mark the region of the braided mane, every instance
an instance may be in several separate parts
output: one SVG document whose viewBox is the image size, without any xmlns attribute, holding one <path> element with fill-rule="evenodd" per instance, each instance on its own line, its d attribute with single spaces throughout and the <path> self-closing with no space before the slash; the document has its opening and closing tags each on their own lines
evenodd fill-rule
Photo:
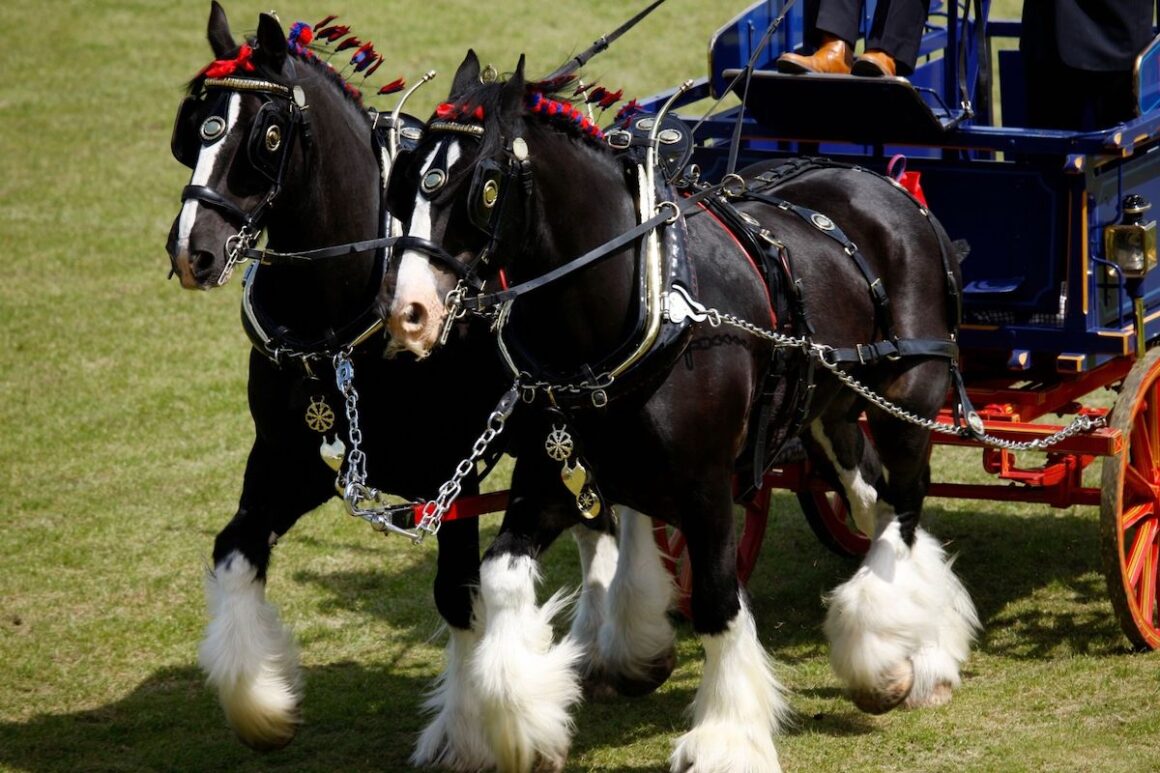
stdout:
<svg viewBox="0 0 1160 773">
<path fill-rule="evenodd" d="M 622 91 L 611 92 L 596 84 L 583 84 L 577 75 L 571 74 L 566 77 L 548 81 L 533 82 L 526 85 L 524 103 L 527 113 L 538 118 L 542 121 L 605 148 L 604 133 L 597 123 L 605 111 L 621 100 Z M 455 101 L 441 104 L 436 108 L 433 120 L 482 124 L 497 117 L 500 109 L 500 97 L 505 81 L 482 84 L 457 97 Z M 624 122 L 641 109 L 635 99 L 620 107 L 613 120 L 613 125 Z M 593 108 L 600 110 L 596 115 L 592 115 Z"/>
<path fill-rule="evenodd" d="M 364 108 L 362 90 L 352 85 L 343 73 L 350 67 L 352 75 L 361 75 L 364 81 L 377 70 L 384 60 L 384 56 L 376 51 L 371 41 L 363 41 L 351 34 L 349 26 L 332 24 L 337 16 L 331 15 L 314 25 L 300 21 L 293 24 L 287 37 L 287 52 L 291 57 L 312 67 L 333 83 L 346 97 L 360 108 Z M 220 77 L 257 71 L 257 65 L 252 59 L 254 39 L 250 38 L 227 57 L 210 63 L 191 80 L 188 87 L 191 92 L 196 92 L 207 77 Z M 352 49 L 353 53 L 341 72 L 333 67 L 329 60 L 337 54 Z M 377 95 L 392 94 L 405 88 L 404 79 L 400 78 L 378 89 Z M 278 73 L 262 73 L 273 80 Z"/>
</svg>

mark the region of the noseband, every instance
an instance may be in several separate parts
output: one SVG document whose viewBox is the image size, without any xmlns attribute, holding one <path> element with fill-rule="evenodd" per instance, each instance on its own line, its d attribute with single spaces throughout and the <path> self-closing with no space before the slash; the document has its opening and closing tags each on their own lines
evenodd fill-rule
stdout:
<svg viewBox="0 0 1160 773">
<path fill-rule="evenodd" d="M 235 77 L 205 78 L 201 89 L 251 93 L 263 96 L 263 103 L 255 116 L 247 142 L 247 151 L 251 164 L 269 183 L 266 193 L 254 207 L 247 212 L 218 191 L 206 185 L 187 185 L 182 192 L 182 203 L 194 200 L 219 211 L 240 224 L 240 231 L 226 241 L 227 264 L 217 283 L 222 284 L 228 279 L 236 263 L 244 258 L 244 252 L 252 246 L 261 230 L 264 217 L 281 191 L 295 141 L 300 133 L 305 146 L 309 147 L 311 139 L 308 111 L 305 95 L 300 86 L 292 87 L 266 80 Z M 189 120 L 203 99 L 203 92 L 187 96 L 179 111 L 171 142 L 171 149 L 177 161 L 194 168 L 199 150 L 181 132 L 190 130 Z M 225 127 L 221 116 L 214 114 L 204 122 L 199 132 L 203 143 L 218 139 Z"/>
</svg>

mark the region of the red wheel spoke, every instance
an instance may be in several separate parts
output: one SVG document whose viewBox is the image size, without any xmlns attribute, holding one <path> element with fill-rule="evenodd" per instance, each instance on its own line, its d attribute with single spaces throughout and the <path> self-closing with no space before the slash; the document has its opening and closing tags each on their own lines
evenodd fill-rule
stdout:
<svg viewBox="0 0 1160 773">
<path fill-rule="evenodd" d="M 1141 616 L 1152 626 L 1156 626 L 1157 559 L 1158 555 L 1158 546 L 1154 542 L 1146 548 L 1142 569 L 1142 576 L 1137 597 Z"/>
<path fill-rule="evenodd" d="M 1126 502 L 1121 524 L 1121 530 L 1125 531 L 1136 526 L 1141 521 L 1155 514 L 1156 510 L 1155 503 L 1150 501 L 1144 503 L 1129 507 Z"/>
<path fill-rule="evenodd" d="M 1145 563 L 1150 557 L 1155 544 L 1157 529 L 1156 520 L 1145 522 L 1137 532 L 1131 548 L 1126 558 L 1125 569 L 1127 576 L 1132 587 L 1140 587 L 1141 575 L 1145 567 Z M 1153 595 L 1154 593 L 1154 581 L 1153 577 Z"/>
<path fill-rule="evenodd" d="M 1129 506 L 1129 502 L 1146 504 L 1155 502 L 1157 492 L 1150 479 L 1133 466 L 1128 466 L 1125 471 L 1124 490 L 1125 507 Z"/>
</svg>

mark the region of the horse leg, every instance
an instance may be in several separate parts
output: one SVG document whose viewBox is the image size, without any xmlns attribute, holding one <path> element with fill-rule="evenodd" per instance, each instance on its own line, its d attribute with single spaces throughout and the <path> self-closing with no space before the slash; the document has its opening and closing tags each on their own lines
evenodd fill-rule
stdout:
<svg viewBox="0 0 1160 773">
<path fill-rule="evenodd" d="M 908 424 L 904 424 L 877 411 L 870 411 L 869 418 L 874 437 L 881 438 L 879 449 L 885 469 L 884 507 L 879 519 L 879 527 L 886 541 L 892 543 L 896 556 L 914 566 L 902 571 L 903 577 L 913 575 L 915 581 L 901 585 L 908 603 L 920 609 L 924 624 L 917 628 L 918 648 L 910 655 L 914 673 L 914 684 L 904 704 L 907 708 L 916 708 L 943 705 L 951 699 L 952 690 L 961 684 L 961 668 L 981 627 L 977 612 L 968 592 L 952 569 L 954 558 L 948 556 L 939 541 L 919 526 L 921 508 L 929 482 L 929 432 Z"/>
<path fill-rule="evenodd" d="M 846 421 L 843 415 L 835 422 L 831 413 L 810 423 L 808 436 L 804 438 L 806 447 L 815 466 L 822 470 L 827 480 L 836 487 L 859 530 L 869 537 L 874 537 L 878 518 L 879 498 L 876 485 L 881 477 L 881 464 L 873 446 L 867 443 L 865 437 L 857 424 Z"/>
<path fill-rule="evenodd" d="M 213 567 L 206 576 L 206 597 L 210 618 L 199 651 L 199 662 L 217 693 L 230 725 L 243 743 L 258 749 L 282 748 L 292 740 L 298 724 L 299 687 L 298 660 L 292 637 L 281 621 L 278 612 L 265 598 L 266 576 L 273 544 L 305 513 L 325 502 L 334 490 L 328 475 L 285 475 L 285 459 L 259 440 L 251 449 L 238 512 L 214 540 Z"/>
<path fill-rule="evenodd" d="M 576 523 L 575 505 L 561 485 L 558 492 L 536 492 L 533 486 L 547 480 L 545 464 L 534 470 L 530 452 L 520 456 L 513 474 L 511 502 L 496 540 L 485 553 L 480 568 L 480 584 L 475 614 L 480 630 L 479 639 L 467 662 L 466 685 L 477 705 L 487 743 L 499 771 L 562 770 L 571 744 L 570 707 L 581 698 L 578 668 L 584 652 L 569 636 L 554 644 L 552 621 L 571 600 L 560 590 L 539 607 L 536 602 L 536 585 L 539 579 L 538 557 L 562 531 Z"/>
<path fill-rule="evenodd" d="M 611 530 L 598 530 L 585 523 L 575 525 L 570 530 L 579 552 L 583 581 L 569 636 L 585 654 L 585 660 L 581 663 L 580 672 L 586 691 L 597 691 L 601 685 L 602 669 L 598 648 L 600 632 L 605 623 L 609 589 L 617 569 L 619 550 L 616 537 Z"/>
<path fill-rule="evenodd" d="M 455 770 L 473 771 L 494 767 L 495 761 L 482 732 L 483 722 L 479 712 L 480 706 L 467 681 L 468 663 L 480 641 L 478 626 L 474 624 L 475 589 L 479 582 L 479 532 L 477 519 L 468 519 L 444 523 L 438 533 L 439 548 L 435 584 L 436 606 L 449 627 L 444 668 L 424 703 L 424 708 L 435 715 L 421 734 L 411 758 L 415 766 L 440 766 Z"/>
<path fill-rule="evenodd" d="M 652 532 L 652 519 L 633 510 L 620 507 L 620 553 L 607 597 L 607 612 L 600 628 L 596 660 L 600 679 L 623 695 L 640 696 L 653 691 L 667 680 L 676 665 L 675 636 L 668 615 L 674 593 L 673 579 L 662 563 Z"/>
<path fill-rule="evenodd" d="M 692 568 L 692 597 L 693 625 L 702 642 L 706 658 L 701 682 L 692 705 L 693 727 L 677 741 L 670 759 L 672 773 L 734 772 L 771 773 L 781 770 L 773 739 L 789 709 L 781 687 L 773 673 L 771 660 L 757 639 L 755 623 L 736 576 L 736 550 L 730 489 L 727 480 L 712 493 L 707 489 L 682 499 L 711 503 L 711 509 L 681 520 L 680 527 L 685 534 Z"/>
<path fill-rule="evenodd" d="M 825 629 L 831 644 L 831 663 L 837 675 L 847 684 L 853 703 L 868 713 L 883 713 L 905 701 L 908 707 L 938 705 L 949 700 L 951 688 L 960 684 L 959 670 L 979 625 L 974 607 L 939 543 L 917 526 L 928 478 L 929 431 L 871 411 L 870 421 L 883 467 L 874 487 L 880 494 L 873 510 L 875 515 L 872 546 L 856 574 L 830 595 Z M 826 422 L 821 433 L 815 424 L 815 438 L 824 433 L 835 449 L 849 451 L 850 430 L 836 430 L 837 423 Z M 873 451 L 864 443 L 867 454 Z"/>
</svg>

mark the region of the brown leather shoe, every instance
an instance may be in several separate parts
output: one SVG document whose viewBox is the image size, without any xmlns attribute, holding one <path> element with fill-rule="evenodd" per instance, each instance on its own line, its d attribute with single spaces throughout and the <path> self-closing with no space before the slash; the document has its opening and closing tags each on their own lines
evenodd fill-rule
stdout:
<svg viewBox="0 0 1160 773">
<path fill-rule="evenodd" d="M 895 59 L 885 52 L 880 50 L 871 50 L 863 53 L 854 63 L 851 71 L 853 75 L 865 77 L 894 77 L 896 73 Z"/>
<path fill-rule="evenodd" d="M 808 56 L 792 53 L 782 54 L 776 61 L 777 70 L 783 73 L 798 74 L 807 72 L 835 74 L 850 74 L 853 61 L 852 47 L 844 41 L 825 32 L 822 39 L 822 44 L 813 55 Z"/>
</svg>

